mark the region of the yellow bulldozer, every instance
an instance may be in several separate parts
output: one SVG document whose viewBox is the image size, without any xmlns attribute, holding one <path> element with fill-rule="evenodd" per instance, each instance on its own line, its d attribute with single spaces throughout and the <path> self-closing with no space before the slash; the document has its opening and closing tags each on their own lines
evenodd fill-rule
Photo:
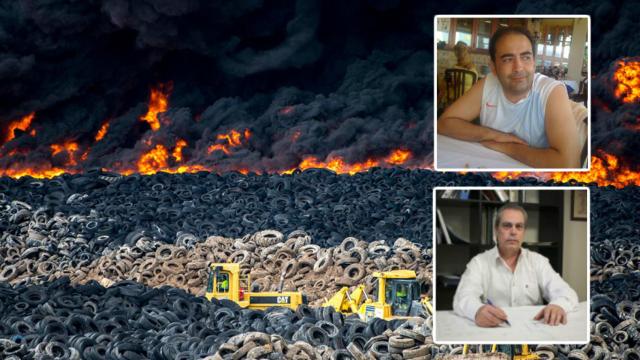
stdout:
<svg viewBox="0 0 640 360">
<path fill-rule="evenodd" d="M 415 317 L 425 317 L 427 312 L 432 314 L 433 310 L 428 297 L 421 297 L 420 285 L 416 279 L 416 273 L 412 270 L 394 270 L 385 272 L 375 272 L 371 275 L 377 279 L 376 299 L 369 299 L 366 293 L 364 284 L 358 285 L 351 293 L 348 287 L 343 287 L 328 300 L 324 301 L 323 306 L 329 306 L 346 315 L 351 314 L 357 314 L 362 320 L 367 321 L 373 318 L 380 318 L 385 320 Z"/>
<path fill-rule="evenodd" d="M 242 307 L 253 309 L 265 309 L 273 306 L 286 307 L 296 310 L 300 304 L 306 304 L 307 300 L 305 296 L 299 292 L 252 292 L 250 288 L 250 275 L 241 275 L 239 263 L 212 263 L 209 267 L 209 277 L 205 296 L 209 301 L 213 298 L 220 299 L 227 299 L 235 302 Z"/>
<path fill-rule="evenodd" d="M 504 354 L 510 352 L 513 360 L 539 360 L 540 356 L 534 352 L 530 352 L 527 344 L 523 344 L 521 345 L 505 345 L 508 347 L 508 351 L 502 350 Z M 470 344 L 464 344 L 461 358 L 464 358 L 470 354 L 469 352 Z M 490 354 L 498 352 L 498 345 L 493 344 L 489 353 Z"/>
</svg>

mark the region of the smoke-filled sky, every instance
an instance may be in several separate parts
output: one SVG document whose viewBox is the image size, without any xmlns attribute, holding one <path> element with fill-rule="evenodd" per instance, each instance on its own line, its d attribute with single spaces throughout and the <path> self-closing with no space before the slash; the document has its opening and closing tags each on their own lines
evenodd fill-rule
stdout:
<svg viewBox="0 0 640 360">
<path fill-rule="evenodd" d="M 188 144 L 182 149 L 182 162 L 224 169 L 250 168 L 260 170 L 293 168 L 308 154 L 323 160 L 337 154 L 349 162 L 361 162 L 370 157 L 382 158 L 398 147 L 411 151 L 414 164 L 431 164 L 433 142 L 433 15 L 440 14 L 586 14 L 592 15 L 592 92 L 597 104 L 592 110 L 592 137 L 594 147 L 630 158 L 639 147 L 633 124 L 637 121 L 637 105 L 622 105 L 612 94 L 611 76 L 617 59 L 638 55 L 640 43 L 636 41 L 640 8 L 633 2 L 527 1 L 518 5 L 507 1 L 461 1 L 435 4 L 416 0 L 305 1 L 91 0 L 25 0 L 0 3 L 0 139 L 7 139 L 8 124 L 35 112 L 29 130 L 14 130 L 15 138 L 0 149 L 0 168 L 44 162 L 57 166 L 68 165 L 72 157 L 79 167 L 130 168 L 142 154 L 163 143 L 171 152 L 181 138 Z M 147 112 L 151 88 L 162 86 L 169 90 L 169 108 L 160 118 L 161 129 L 154 131 L 139 118 Z M 240 145 L 230 153 L 206 150 L 213 144 L 226 143 L 217 136 L 233 129 L 250 131 L 250 138 L 240 137 Z M 76 142 L 79 150 L 52 153 L 51 144 Z M 110 125 L 103 139 L 96 141 L 95 134 L 107 121 Z"/>
</svg>

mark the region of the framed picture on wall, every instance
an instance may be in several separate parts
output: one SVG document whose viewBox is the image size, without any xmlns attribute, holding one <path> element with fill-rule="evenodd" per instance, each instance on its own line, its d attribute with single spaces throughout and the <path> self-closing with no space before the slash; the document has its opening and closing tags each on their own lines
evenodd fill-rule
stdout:
<svg viewBox="0 0 640 360">
<path fill-rule="evenodd" d="M 571 191 L 571 220 L 579 220 L 586 221 L 588 215 L 587 208 L 587 193 L 586 189 L 585 191 Z"/>
</svg>

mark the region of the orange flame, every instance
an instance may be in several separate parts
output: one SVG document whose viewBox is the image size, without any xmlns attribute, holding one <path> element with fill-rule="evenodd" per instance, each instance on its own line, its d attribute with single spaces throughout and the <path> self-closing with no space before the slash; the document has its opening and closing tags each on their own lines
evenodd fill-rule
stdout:
<svg viewBox="0 0 640 360">
<path fill-rule="evenodd" d="M 109 127 L 109 123 L 108 121 L 104 123 L 103 123 L 101 127 L 95 136 L 95 140 L 96 142 L 102 140 L 106 134 Z"/>
<path fill-rule="evenodd" d="M 172 153 L 172 155 L 176 162 L 181 162 L 182 160 L 182 149 L 187 146 L 187 142 L 183 139 L 179 139 L 177 142 L 175 147 Z"/>
<path fill-rule="evenodd" d="M 602 151 L 598 151 L 598 155 L 591 156 L 591 170 L 588 172 L 560 172 L 544 173 L 508 172 L 500 172 L 492 174 L 494 178 L 502 181 L 512 179 L 516 179 L 522 177 L 535 177 L 541 180 L 553 180 L 559 182 L 568 182 L 572 180 L 584 183 L 595 183 L 599 186 L 606 186 L 611 185 L 617 188 L 621 188 L 632 185 L 640 186 L 640 172 L 632 170 L 625 164 L 621 164 L 617 156 Z"/>
<path fill-rule="evenodd" d="M 9 142 L 15 138 L 15 130 L 26 131 L 29 127 L 35 115 L 35 111 L 17 120 L 15 120 L 9 123 L 5 140 L 2 144 Z M 35 133 L 31 134 L 35 136 Z"/>
<path fill-rule="evenodd" d="M 612 185 L 617 188 L 622 188 L 631 185 L 640 186 L 640 172 L 631 170 L 628 166 L 620 164 L 619 160 L 616 156 L 600 151 L 599 153 L 600 157 L 592 156 L 591 161 L 591 170 L 588 172 L 564 173 L 551 173 L 551 179 L 561 182 L 567 182 L 572 179 L 585 183 L 596 183 L 600 186 Z"/>
<path fill-rule="evenodd" d="M 640 100 L 640 62 L 636 61 L 630 61 L 622 60 L 618 62 L 618 67 L 615 71 L 613 77 L 618 83 L 614 91 L 616 97 L 620 98 L 625 103 L 632 103 Z"/>
<path fill-rule="evenodd" d="M 71 171 L 67 169 L 62 169 L 48 165 L 42 168 L 38 167 L 30 168 L 12 168 L 0 170 L 0 176 L 6 176 L 14 178 L 20 178 L 26 176 L 30 176 L 34 178 L 42 179 L 47 178 L 52 178 L 61 175 L 65 173 L 75 173 L 75 171 Z"/>
<path fill-rule="evenodd" d="M 333 171 L 339 174 L 347 174 L 354 175 L 355 173 L 362 172 L 374 167 L 380 166 L 381 164 L 398 165 L 405 163 L 411 156 L 411 152 L 403 149 L 397 149 L 393 151 L 386 157 L 380 160 L 378 159 L 370 158 L 363 162 L 351 164 L 346 163 L 342 157 L 338 156 L 329 156 L 326 161 L 319 161 L 316 157 L 312 156 L 305 157 L 297 167 L 279 172 L 285 174 L 292 174 L 296 169 L 303 170 L 314 168 L 325 168 Z"/>
<path fill-rule="evenodd" d="M 210 154 L 215 151 L 222 151 L 229 156 L 231 153 L 231 149 L 236 148 L 242 145 L 242 141 L 243 135 L 246 142 L 251 136 L 251 133 L 249 129 L 245 129 L 242 133 L 232 129 L 229 133 L 223 134 L 218 134 L 216 138 L 220 141 L 222 141 L 225 143 L 211 145 L 208 149 L 208 153 Z"/>
<path fill-rule="evenodd" d="M 69 140 L 59 144 L 50 144 L 51 156 L 55 156 L 63 152 L 67 154 L 68 160 L 64 163 L 64 167 L 59 167 L 53 166 L 49 163 L 23 165 L 18 159 L 13 159 L 6 169 L 0 169 L 0 176 L 7 176 L 15 178 L 20 178 L 24 176 L 30 176 L 34 178 L 52 178 L 61 175 L 65 173 L 74 174 L 79 171 L 73 167 L 78 165 L 77 154 L 79 148 L 78 143 Z M 7 153 L 6 157 L 23 156 L 30 152 L 25 149 L 16 148 Z M 89 148 L 80 157 L 83 161 L 88 157 Z"/>
<path fill-rule="evenodd" d="M 138 171 L 142 174 L 147 175 L 152 174 L 156 172 L 161 169 L 168 168 L 168 152 L 165 146 L 161 144 L 157 144 L 153 149 L 146 153 L 141 156 L 137 163 Z"/>
<path fill-rule="evenodd" d="M 178 168 L 174 169 L 166 169 L 162 170 L 163 172 L 172 173 L 193 173 L 201 171 L 210 171 L 210 170 L 200 165 L 191 165 L 185 166 L 187 165 L 183 166 L 179 166 Z"/>
<path fill-rule="evenodd" d="M 211 171 L 211 170 L 201 165 L 189 165 L 171 166 L 169 156 L 169 151 L 163 144 L 158 144 L 149 151 L 141 156 L 136 165 L 138 172 L 144 175 L 151 175 L 159 172 L 174 173 L 192 173 L 202 171 Z M 176 144 L 171 154 L 176 163 L 183 161 L 182 149 L 189 144 L 183 139 L 179 139 Z M 124 175 L 132 174 L 136 171 L 129 169 L 125 170 L 118 171 Z"/>
<path fill-rule="evenodd" d="M 66 141 L 61 144 L 54 144 L 50 145 L 50 147 L 52 152 L 52 156 L 54 156 L 62 152 L 62 151 L 66 151 L 69 157 L 69 161 L 65 165 L 69 166 L 73 166 L 77 165 L 77 161 L 75 158 L 75 153 L 79 148 L 77 143 L 72 141 Z"/>
<path fill-rule="evenodd" d="M 392 152 L 385 160 L 386 163 L 394 165 L 400 165 L 406 162 L 411 156 L 411 152 L 407 150 L 399 149 L 397 149 Z"/>
<path fill-rule="evenodd" d="M 160 129 L 160 122 L 158 118 L 158 114 L 167 111 L 168 105 L 168 98 L 172 87 L 170 83 L 166 84 L 161 84 L 156 88 L 152 88 L 150 96 L 148 111 L 145 115 L 139 119 L 146 122 L 151 126 L 152 131 L 156 131 Z"/>
</svg>

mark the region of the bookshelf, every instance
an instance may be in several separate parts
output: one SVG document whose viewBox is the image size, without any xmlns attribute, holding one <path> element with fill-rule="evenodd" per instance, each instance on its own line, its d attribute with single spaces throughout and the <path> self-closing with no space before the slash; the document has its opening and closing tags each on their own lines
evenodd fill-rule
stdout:
<svg viewBox="0 0 640 360">
<path fill-rule="evenodd" d="M 508 201 L 519 204 L 527 211 L 528 219 L 523 246 L 548 258 L 552 266 L 557 272 L 562 273 L 563 213 L 564 202 L 562 190 L 515 190 L 498 189 L 466 190 L 467 193 L 459 193 L 465 190 L 436 190 L 436 197 L 436 282 L 436 306 L 438 310 L 451 310 L 453 298 L 457 284 L 455 279 L 462 275 L 468 262 L 476 255 L 494 246 L 494 236 L 493 223 L 499 208 Z M 491 193 L 496 190 L 501 190 L 501 194 Z M 443 222 L 447 230 L 443 231 Z"/>
</svg>

